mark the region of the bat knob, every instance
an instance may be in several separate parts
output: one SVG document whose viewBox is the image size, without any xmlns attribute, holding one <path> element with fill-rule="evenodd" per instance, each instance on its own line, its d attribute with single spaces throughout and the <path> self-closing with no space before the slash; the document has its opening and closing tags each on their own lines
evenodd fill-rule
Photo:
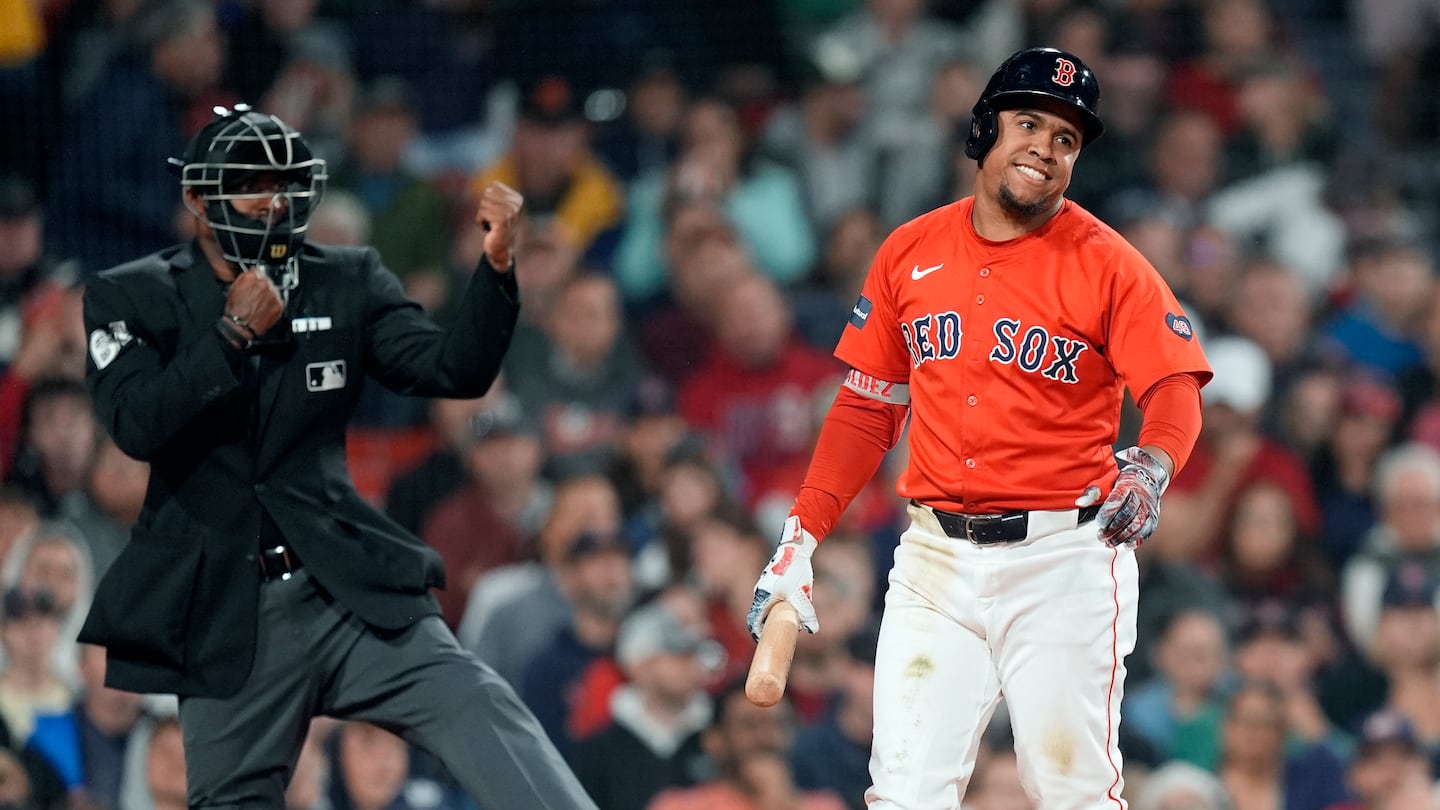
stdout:
<svg viewBox="0 0 1440 810">
<path fill-rule="evenodd" d="M 762 708 L 772 707 L 779 702 L 784 693 L 785 681 L 771 673 L 753 673 L 747 678 L 746 689 L 746 696 L 751 703 Z"/>
</svg>

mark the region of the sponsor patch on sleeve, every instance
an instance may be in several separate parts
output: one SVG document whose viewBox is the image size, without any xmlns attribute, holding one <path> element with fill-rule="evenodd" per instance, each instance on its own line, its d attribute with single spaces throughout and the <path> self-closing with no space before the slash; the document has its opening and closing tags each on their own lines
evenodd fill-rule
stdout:
<svg viewBox="0 0 1440 810">
<path fill-rule="evenodd" d="M 857 329 L 861 329 L 865 326 L 873 306 L 871 301 L 862 294 L 852 309 L 851 315 L 849 319 L 849 324 Z"/>
<path fill-rule="evenodd" d="M 847 374 L 844 383 L 846 387 L 864 396 L 890 404 L 901 405 L 908 405 L 910 401 L 908 385 L 903 383 L 896 383 L 879 379 L 852 368 Z"/>
<path fill-rule="evenodd" d="M 1172 313 L 1167 313 L 1166 318 L 1166 322 L 1171 331 L 1188 342 L 1194 338 L 1194 331 L 1191 323 L 1186 316 Z"/>
<path fill-rule="evenodd" d="M 115 321 L 102 328 L 98 328 L 89 333 L 88 346 L 91 358 L 98 370 L 104 370 L 117 358 L 123 349 L 135 341 L 124 321 Z"/>
</svg>

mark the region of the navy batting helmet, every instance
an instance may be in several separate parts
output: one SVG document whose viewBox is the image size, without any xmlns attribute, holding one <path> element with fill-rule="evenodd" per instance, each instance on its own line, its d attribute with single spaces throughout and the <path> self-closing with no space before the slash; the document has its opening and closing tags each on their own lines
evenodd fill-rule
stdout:
<svg viewBox="0 0 1440 810">
<path fill-rule="evenodd" d="M 1031 48 L 1017 52 L 1000 65 L 972 109 L 972 124 L 965 151 L 968 157 L 978 160 L 993 146 L 998 136 L 998 111 L 1024 106 L 1028 98 L 1045 97 L 1057 100 L 1075 109 L 1081 118 L 1082 134 L 1082 149 L 1103 135 L 1104 127 L 1098 115 L 1100 88 L 1092 71 L 1074 55 L 1054 48 Z"/>
</svg>

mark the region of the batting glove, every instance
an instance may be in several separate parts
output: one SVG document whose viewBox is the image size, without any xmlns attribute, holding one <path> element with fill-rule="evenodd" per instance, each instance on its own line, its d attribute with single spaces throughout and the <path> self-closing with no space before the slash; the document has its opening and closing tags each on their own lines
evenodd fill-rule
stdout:
<svg viewBox="0 0 1440 810">
<path fill-rule="evenodd" d="M 795 608 L 802 627 L 813 634 L 819 631 L 819 624 L 811 597 L 814 577 L 811 557 L 819 542 L 812 534 L 801 527 L 798 517 L 791 516 L 785 522 L 780 543 L 756 583 L 752 604 L 747 617 L 747 624 L 752 638 L 758 641 L 766 617 L 773 606 L 782 601 L 788 602 Z"/>
<path fill-rule="evenodd" d="M 1152 535 L 1158 524 L 1161 495 L 1168 485 L 1169 475 L 1157 459 L 1139 447 L 1129 447 L 1116 455 L 1121 462 L 1121 471 L 1109 496 L 1101 507 L 1097 517 L 1100 528 L 1099 537 L 1111 548 L 1122 544 L 1137 548 Z M 1081 508 L 1092 505 L 1099 500 L 1099 489 L 1091 486 L 1075 503 Z"/>
</svg>

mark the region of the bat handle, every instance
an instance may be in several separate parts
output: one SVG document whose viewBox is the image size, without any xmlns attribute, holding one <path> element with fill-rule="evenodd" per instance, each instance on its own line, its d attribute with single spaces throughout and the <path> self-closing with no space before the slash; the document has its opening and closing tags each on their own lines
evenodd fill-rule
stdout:
<svg viewBox="0 0 1440 810">
<path fill-rule="evenodd" d="M 761 707 L 769 707 L 778 703 L 783 695 L 793 657 L 800 625 L 798 615 L 794 607 L 783 600 L 772 607 L 766 619 L 747 678 L 746 687 L 747 698 L 754 704 Z"/>
</svg>

